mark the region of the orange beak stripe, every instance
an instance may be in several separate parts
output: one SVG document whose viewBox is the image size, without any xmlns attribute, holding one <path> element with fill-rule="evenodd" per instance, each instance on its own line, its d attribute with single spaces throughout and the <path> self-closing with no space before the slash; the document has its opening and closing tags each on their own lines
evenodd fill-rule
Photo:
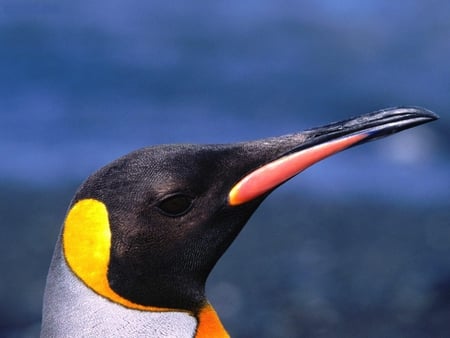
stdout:
<svg viewBox="0 0 450 338">
<path fill-rule="evenodd" d="M 264 194 L 282 183 L 298 174 L 315 163 L 321 160 L 345 149 L 361 141 L 370 135 L 369 133 L 359 133 L 340 138 L 310 147 L 295 153 L 290 154 L 265 165 L 248 174 L 235 185 L 231 190 L 228 197 L 229 205 L 234 206 L 248 202 Z"/>
</svg>

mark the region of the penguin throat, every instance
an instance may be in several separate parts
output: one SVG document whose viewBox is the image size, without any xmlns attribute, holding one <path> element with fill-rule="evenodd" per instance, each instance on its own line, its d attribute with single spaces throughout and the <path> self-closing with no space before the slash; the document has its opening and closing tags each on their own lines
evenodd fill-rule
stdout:
<svg viewBox="0 0 450 338">
<path fill-rule="evenodd" d="M 112 290 L 123 297 L 135 303 L 145 306 L 155 306 L 163 308 L 181 309 L 197 314 L 206 303 L 204 280 L 198 280 L 193 277 L 186 277 L 181 273 L 164 274 L 157 270 L 150 270 L 147 275 L 139 275 L 130 269 L 131 264 L 121 262 L 117 262 L 117 258 L 111 257 L 108 273 L 108 280 Z"/>
</svg>

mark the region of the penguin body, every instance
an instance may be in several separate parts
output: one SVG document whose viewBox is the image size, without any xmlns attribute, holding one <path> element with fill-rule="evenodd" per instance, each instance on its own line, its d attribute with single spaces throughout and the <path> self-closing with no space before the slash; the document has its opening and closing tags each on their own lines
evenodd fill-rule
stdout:
<svg viewBox="0 0 450 338">
<path fill-rule="evenodd" d="M 81 185 L 72 201 L 59 237 L 48 275 L 44 301 L 41 337 L 171 337 L 216 338 L 229 337 L 205 295 L 205 284 L 210 271 L 266 196 L 280 185 L 318 161 L 342 150 L 436 119 L 437 115 L 420 108 L 391 108 L 295 134 L 254 141 L 223 145 L 164 145 L 140 149 L 122 157 L 97 171 Z"/>
</svg>

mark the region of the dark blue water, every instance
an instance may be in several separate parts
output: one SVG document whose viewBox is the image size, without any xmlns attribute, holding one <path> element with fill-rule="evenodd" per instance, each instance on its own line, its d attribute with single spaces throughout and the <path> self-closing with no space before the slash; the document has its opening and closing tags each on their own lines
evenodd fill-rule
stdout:
<svg viewBox="0 0 450 338">
<path fill-rule="evenodd" d="M 0 175 L 2 184 L 10 187 L 27 186 L 49 193 L 80 181 L 97 168 L 134 149 L 153 144 L 188 142 L 212 143 L 233 142 L 289 133 L 391 106 L 406 105 L 424 106 L 440 115 L 440 120 L 361 147 L 349 150 L 315 166 L 284 187 L 282 192 L 333 200 L 365 199 L 378 200 L 387 205 L 407 205 L 412 208 L 427 206 L 447 206 L 450 199 L 450 136 L 450 45 L 449 2 L 444 0 L 398 2 L 386 1 L 324 1 L 317 3 L 282 1 L 173 2 L 163 1 L 111 1 L 1 0 L 0 5 Z M 4 218 L 2 227 L 19 221 Z"/>
<path fill-rule="evenodd" d="M 387 1 L 370 1 L 360 5 L 357 1 L 327 2 L 314 5 L 270 1 L 220 4 L 148 3 L 141 1 L 120 2 L 90 1 L 67 3 L 47 0 L 30 2 L 4 1 L 0 7 L 0 94 L 2 118 L 0 126 L 0 149 L 5 159 L 0 167 L 0 177 L 34 183 L 55 184 L 71 178 L 79 180 L 98 167 L 135 148 L 157 143 L 196 142 L 212 143 L 237 141 L 292 132 L 389 106 L 404 105 L 421 105 L 441 115 L 440 121 L 334 160 L 323 171 L 332 172 L 331 177 L 318 171 L 304 180 L 321 191 L 332 182 L 350 191 L 361 185 L 349 183 L 349 178 L 362 182 L 375 175 L 389 185 L 413 184 L 419 174 L 422 178 L 414 196 L 440 199 L 447 196 L 449 163 L 447 147 L 448 141 L 450 78 L 450 50 L 446 12 L 449 6 L 446 1 L 393 4 Z M 370 189 L 386 188 L 375 183 Z M 398 180 L 406 172 L 409 177 Z"/>
</svg>

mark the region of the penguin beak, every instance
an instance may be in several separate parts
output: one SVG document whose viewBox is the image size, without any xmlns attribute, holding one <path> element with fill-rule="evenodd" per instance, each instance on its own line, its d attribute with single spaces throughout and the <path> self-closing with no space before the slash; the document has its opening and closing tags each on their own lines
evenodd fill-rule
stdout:
<svg viewBox="0 0 450 338">
<path fill-rule="evenodd" d="M 283 183 L 319 161 L 345 149 L 395 133 L 425 123 L 435 120 L 439 117 L 431 112 L 422 108 L 412 107 L 403 107 L 399 108 L 389 108 L 321 127 L 308 130 L 301 133 L 258 141 L 254 144 L 263 151 L 272 153 L 275 148 L 275 158 L 253 170 L 248 173 L 233 186 L 228 195 L 228 203 L 232 206 L 240 205 L 265 195 Z"/>
</svg>

